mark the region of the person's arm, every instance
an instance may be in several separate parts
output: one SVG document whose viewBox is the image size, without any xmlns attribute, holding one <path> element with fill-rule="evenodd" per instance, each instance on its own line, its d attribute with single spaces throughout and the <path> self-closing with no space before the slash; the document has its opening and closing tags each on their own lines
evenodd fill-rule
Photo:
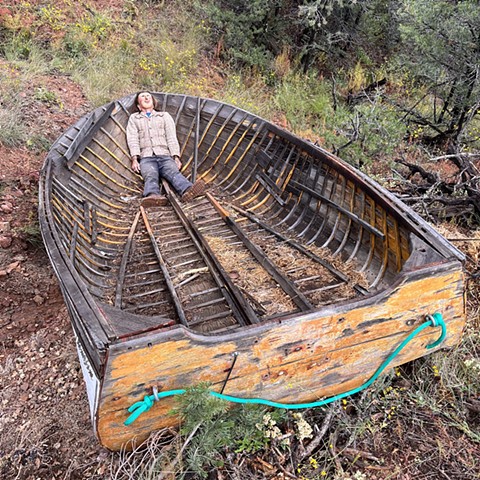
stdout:
<svg viewBox="0 0 480 480">
<path fill-rule="evenodd" d="M 139 136 L 138 127 L 132 115 L 128 122 L 126 131 L 127 143 L 130 152 L 131 160 L 131 166 L 132 170 L 136 173 L 140 173 L 140 163 L 139 165 L 140 155 Z"/>
<path fill-rule="evenodd" d="M 175 159 L 177 166 L 180 161 L 180 149 L 176 133 L 176 129 L 175 124 L 173 119 L 169 113 L 165 112 L 164 115 L 164 123 L 166 142 L 171 155 Z"/>
<path fill-rule="evenodd" d="M 173 158 L 175 162 L 178 169 L 180 170 L 182 166 L 182 163 L 179 156 L 178 155 L 174 155 L 176 156 L 173 156 Z"/>
<path fill-rule="evenodd" d="M 139 161 L 140 157 L 138 156 L 132 156 L 131 159 L 131 167 L 134 172 L 138 174 L 140 174 L 140 165 Z"/>
</svg>

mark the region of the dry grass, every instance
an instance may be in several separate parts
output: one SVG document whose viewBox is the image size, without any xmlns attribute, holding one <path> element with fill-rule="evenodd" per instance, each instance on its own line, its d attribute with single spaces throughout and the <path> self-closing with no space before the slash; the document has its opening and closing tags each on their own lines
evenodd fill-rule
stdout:
<svg viewBox="0 0 480 480">
<path fill-rule="evenodd" d="M 296 308 L 292 301 L 282 289 L 278 286 L 271 276 L 258 262 L 246 248 L 239 248 L 239 246 L 233 246 L 227 241 L 220 237 L 206 236 L 207 241 L 215 255 L 219 260 L 225 270 L 229 275 L 235 285 L 244 292 L 248 292 L 249 296 L 253 298 L 255 303 L 254 308 L 260 306 L 266 315 L 273 315 L 285 312 L 295 311 Z"/>
</svg>

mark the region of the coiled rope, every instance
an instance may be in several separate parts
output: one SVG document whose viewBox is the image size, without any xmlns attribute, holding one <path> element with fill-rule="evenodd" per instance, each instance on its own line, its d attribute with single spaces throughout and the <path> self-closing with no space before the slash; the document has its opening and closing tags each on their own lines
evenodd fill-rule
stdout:
<svg viewBox="0 0 480 480">
<path fill-rule="evenodd" d="M 351 395 L 355 394 L 368 387 L 378 378 L 388 365 L 413 338 L 428 327 L 441 327 L 441 335 L 437 340 L 426 346 L 427 349 L 431 349 L 441 344 L 444 340 L 446 336 L 446 326 L 441 314 L 437 312 L 432 315 L 426 315 L 426 321 L 410 333 L 385 360 L 365 383 L 358 387 L 340 394 L 318 401 L 307 403 L 295 403 L 295 404 L 275 402 L 260 398 L 242 398 L 223 394 L 212 391 L 208 392 L 211 396 L 234 403 L 247 404 L 260 404 L 288 410 L 303 409 L 323 406 Z M 131 424 L 143 413 L 149 410 L 154 405 L 155 401 L 171 396 L 182 395 L 186 393 L 186 389 L 178 389 L 159 392 L 155 386 L 153 389 L 154 394 L 149 396 L 145 396 L 143 400 L 133 404 L 128 410 L 131 414 L 123 424 L 127 426 Z"/>
</svg>

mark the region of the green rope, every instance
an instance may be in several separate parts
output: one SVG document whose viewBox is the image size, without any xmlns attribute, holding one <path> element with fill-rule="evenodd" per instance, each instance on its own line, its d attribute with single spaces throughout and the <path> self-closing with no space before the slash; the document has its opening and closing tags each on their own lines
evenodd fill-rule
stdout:
<svg viewBox="0 0 480 480">
<path fill-rule="evenodd" d="M 217 398 L 229 401 L 234 403 L 249 404 L 261 404 L 277 408 L 290 410 L 297 409 L 303 409 L 322 406 L 354 394 L 368 387 L 376 380 L 389 364 L 410 341 L 422 331 L 429 327 L 441 326 L 441 335 L 436 341 L 426 346 L 427 350 L 433 348 L 442 343 L 446 336 L 446 326 L 441 314 L 437 312 L 432 315 L 427 315 L 427 321 L 411 332 L 387 358 L 374 373 L 369 380 L 362 385 L 346 392 L 316 402 L 292 404 L 274 402 L 265 399 L 257 398 L 241 398 L 210 391 L 209 394 Z M 124 423 L 127 426 L 131 424 L 144 412 L 148 411 L 153 406 L 154 402 L 166 397 L 185 394 L 185 389 L 170 390 L 161 392 L 157 392 L 155 388 L 154 395 L 149 396 L 145 396 L 143 401 L 137 402 L 127 409 L 131 414 Z"/>
</svg>

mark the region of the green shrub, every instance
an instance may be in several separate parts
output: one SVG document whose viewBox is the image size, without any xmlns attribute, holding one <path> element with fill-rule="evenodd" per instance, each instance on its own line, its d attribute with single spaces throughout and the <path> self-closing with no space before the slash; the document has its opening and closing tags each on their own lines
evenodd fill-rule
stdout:
<svg viewBox="0 0 480 480">
<path fill-rule="evenodd" d="M 51 141 L 43 135 L 38 133 L 34 133 L 27 139 L 25 143 L 28 149 L 36 153 L 43 153 L 48 152 L 51 146 Z"/>
<path fill-rule="evenodd" d="M 39 225 L 37 221 L 31 221 L 33 222 L 19 228 L 18 230 L 21 235 L 28 244 L 35 248 L 39 248 L 43 246 L 43 241 Z"/>
<path fill-rule="evenodd" d="M 294 130 L 305 130 L 313 125 L 319 126 L 323 124 L 332 116 L 333 110 L 331 103 L 331 89 L 329 83 L 318 78 L 312 73 L 309 75 L 301 75 L 296 73 L 288 76 L 277 86 L 273 99 L 276 106 L 285 114 L 288 121 Z"/>
<path fill-rule="evenodd" d="M 45 87 L 37 87 L 35 90 L 34 98 L 39 101 L 43 103 L 50 104 L 55 104 L 59 103 L 58 100 L 57 95 L 53 92 L 49 90 Z"/>
<path fill-rule="evenodd" d="M 256 72 L 265 73 L 272 69 L 275 56 L 273 52 L 281 50 L 285 43 L 287 37 L 285 33 L 292 22 L 290 18 L 283 12 L 281 3 L 269 0 L 239 0 L 235 2 L 195 2 L 197 12 L 205 18 L 211 38 L 211 45 L 216 45 L 216 53 L 225 61 L 234 67 L 251 68 Z"/>
<path fill-rule="evenodd" d="M 34 76 L 41 75 L 48 73 L 50 66 L 50 60 L 43 46 L 35 42 L 28 32 L 21 32 L 8 37 L 0 48 L 6 60 L 16 67 L 21 70 L 23 80 L 30 81 Z"/>
<path fill-rule="evenodd" d="M 186 394 L 180 397 L 178 411 L 183 421 L 181 432 L 186 437 L 191 439 L 184 453 L 185 470 L 193 472 L 201 478 L 206 478 L 208 469 L 221 466 L 223 462 L 222 454 L 226 451 L 231 451 L 252 453 L 266 447 L 272 439 L 282 436 L 277 424 L 285 420 L 285 413 L 281 410 L 275 410 L 271 412 L 264 406 L 244 404 L 232 407 L 230 403 L 211 396 L 208 392 L 208 385 L 204 384 L 188 389 Z"/>
<path fill-rule="evenodd" d="M 111 18 L 103 13 L 92 11 L 82 17 L 74 24 L 68 26 L 63 41 L 62 49 L 69 58 L 80 58 L 102 47 L 114 30 L 114 24 Z"/>
</svg>

